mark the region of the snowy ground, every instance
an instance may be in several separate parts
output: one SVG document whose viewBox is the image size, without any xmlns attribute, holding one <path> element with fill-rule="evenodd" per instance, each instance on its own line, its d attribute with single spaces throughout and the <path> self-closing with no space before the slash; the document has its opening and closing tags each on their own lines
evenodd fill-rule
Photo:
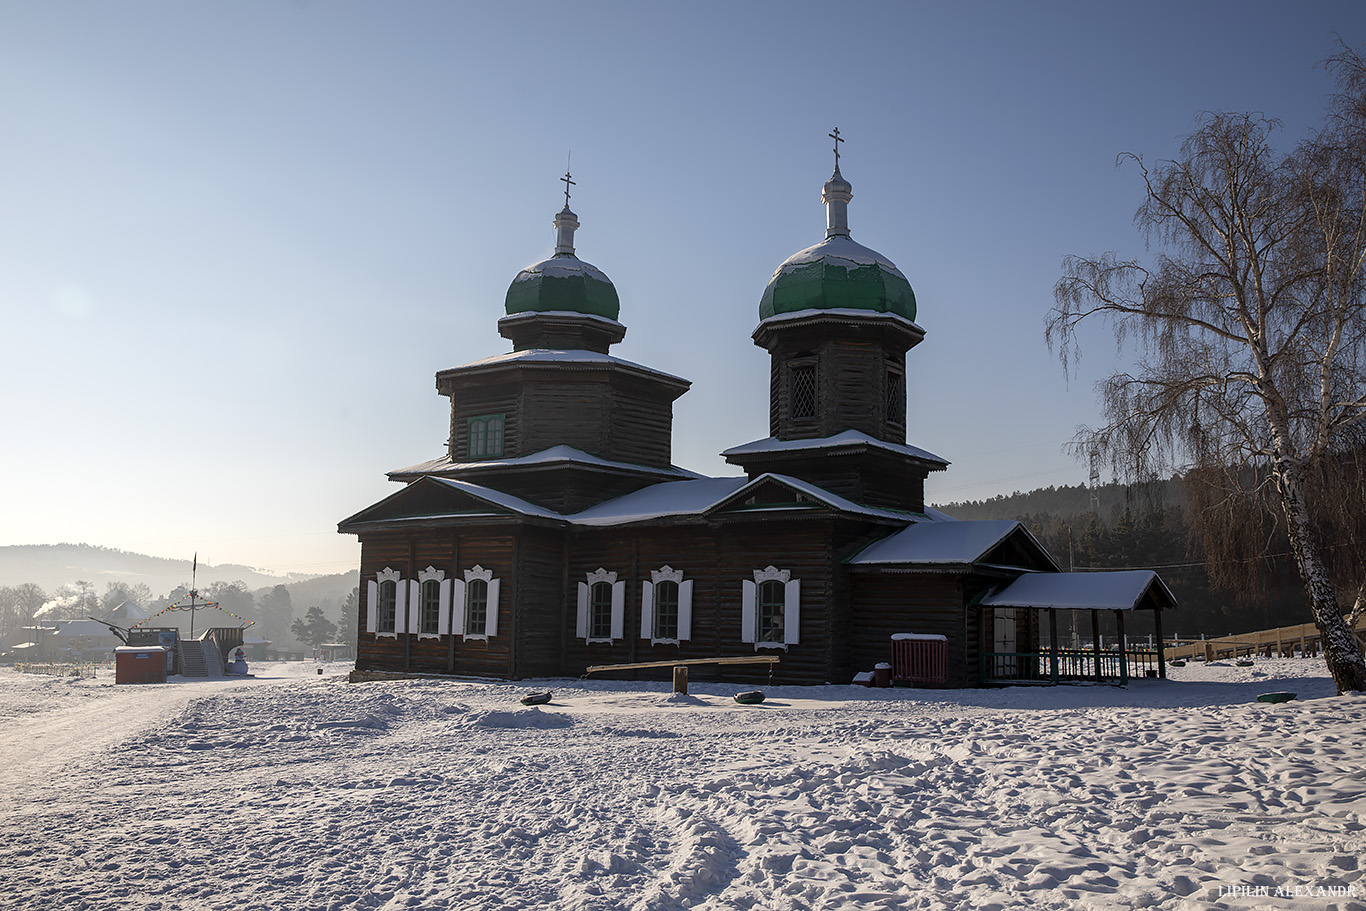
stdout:
<svg viewBox="0 0 1366 911">
<path fill-rule="evenodd" d="M 111 681 L 29 677 L 0 668 L 0 909 L 17 909 L 262 909 L 975 909 L 1239 908 L 1366 909 L 1366 696 L 1335 697 L 1321 661 L 1282 659 L 1174 669 L 1172 681 L 1140 681 L 1128 687 L 1021 688 L 986 691 L 877 691 L 851 687 L 772 688 L 763 706 L 736 706 L 733 686 L 693 685 L 693 696 L 671 696 L 667 685 L 555 681 L 527 684 L 420 681 L 347 684 L 343 665 L 256 664 L 256 679 L 114 687 Z M 556 691 L 552 705 L 527 710 L 516 702 L 526 690 L 547 687 Z M 1295 690 L 1300 699 L 1283 705 L 1258 704 L 1256 693 Z"/>
</svg>

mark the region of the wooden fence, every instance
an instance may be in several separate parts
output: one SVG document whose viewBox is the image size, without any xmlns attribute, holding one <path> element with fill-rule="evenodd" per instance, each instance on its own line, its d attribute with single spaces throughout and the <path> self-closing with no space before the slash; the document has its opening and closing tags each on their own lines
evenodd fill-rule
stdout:
<svg viewBox="0 0 1366 911">
<path fill-rule="evenodd" d="M 1199 657 L 1207 661 L 1212 661 L 1258 655 L 1266 657 L 1313 657 L 1321 651 L 1320 635 L 1316 624 L 1309 623 L 1293 626 L 1259 631 L 1206 640 L 1180 642 L 1166 646 L 1166 660 L 1193 660 Z M 1361 618 L 1354 632 L 1359 642 L 1366 644 L 1366 618 Z"/>
</svg>

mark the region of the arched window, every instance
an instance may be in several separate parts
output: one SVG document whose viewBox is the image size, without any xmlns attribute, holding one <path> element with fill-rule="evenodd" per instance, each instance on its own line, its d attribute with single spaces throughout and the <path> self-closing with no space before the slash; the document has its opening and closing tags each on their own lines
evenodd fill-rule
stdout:
<svg viewBox="0 0 1366 911">
<path fill-rule="evenodd" d="M 692 593 L 693 581 L 683 579 L 683 572 L 666 565 L 660 569 L 651 571 L 649 581 L 642 581 L 640 637 L 654 644 L 677 644 L 691 638 Z"/>
<path fill-rule="evenodd" d="M 427 635 L 435 635 L 439 633 L 440 620 L 441 582 L 436 579 L 428 579 L 421 583 L 420 618 L 420 624 L 419 633 Z"/>
<path fill-rule="evenodd" d="M 585 581 L 578 583 L 578 601 L 576 619 L 576 635 L 589 643 L 609 643 L 623 638 L 625 582 L 617 580 L 617 573 L 600 568 L 586 575 Z"/>
<path fill-rule="evenodd" d="M 800 627 L 800 581 L 792 578 L 789 570 L 780 570 L 772 565 L 762 570 L 753 571 L 753 580 L 742 580 L 741 641 L 754 643 L 756 648 L 770 647 L 785 648 L 798 643 Z"/>
<path fill-rule="evenodd" d="M 463 572 L 464 579 L 456 581 L 456 603 L 455 632 L 467 640 L 486 640 L 497 635 L 500 582 L 491 570 L 477 565 Z"/>
<path fill-rule="evenodd" d="M 402 573 L 396 569 L 388 567 L 376 573 L 374 579 L 366 583 L 366 632 L 384 636 L 395 636 L 406 631 L 407 604 L 418 596 L 415 590 L 409 598 L 409 584 L 403 580 Z"/>
</svg>

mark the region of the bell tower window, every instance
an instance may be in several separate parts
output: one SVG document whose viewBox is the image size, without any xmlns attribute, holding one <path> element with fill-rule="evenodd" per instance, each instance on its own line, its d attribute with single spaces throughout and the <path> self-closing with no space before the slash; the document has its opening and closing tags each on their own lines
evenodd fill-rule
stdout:
<svg viewBox="0 0 1366 911">
<path fill-rule="evenodd" d="M 809 420 L 816 418 L 817 394 L 817 369 L 815 363 L 801 363 L 790 366 L 790 416 L 792 420 Z"/>
<path fill-rule="evenodd" d="M 504 454 L 504 414 L 473 417 L 468 420 L 467 429 L 467 458 L 471 460 L 498 458 Z"/>
<path fill-rule="evenodd" d="M 889 365 L 886 380 L 886 419 L 889 424 L 901 425 L 905 423 L 906 408 L 905 391 L 905 381 L 903 372 L 896 367 Z"/>
</svg>

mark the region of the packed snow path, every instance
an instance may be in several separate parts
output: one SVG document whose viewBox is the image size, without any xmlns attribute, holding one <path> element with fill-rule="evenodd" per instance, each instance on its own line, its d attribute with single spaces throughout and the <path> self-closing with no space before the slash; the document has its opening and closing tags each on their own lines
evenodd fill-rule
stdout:
<svg viewBox="0 0 1366 911">
<path fill-rule="evenodd" d="M 1366 909 L 1366 777 L 1361 748 L 1366 696 L 1335 697 L 1321 662 L 1276 660 L 1249 669 L 1215 666 L 1176 670 L 1186 681 L 1141 681 L 1127 688 L 1079 687 L 942 692 L 776 687 L 762 706 L 737 706 L 728 697 L 736 688 L 693 684 L 694 696 L 672 696 L 666 684 L 536 682 L 556 691 L 553 705 L 528 709 L 516 704 L 526 685 L 424 681 L 347 684 L 340 668 L 318 677 L 309 665 L 257 665 L 258 680 L 116 688 L 108 681 L 27 677 L 0 669 L 0 909 L 43 909 L 262 909 L 977 909 L 1227 908 Z M 1280 706 L 1252 702 L 1256 692 L 1296 690 L 1301 699 Z"/>
</svg>

